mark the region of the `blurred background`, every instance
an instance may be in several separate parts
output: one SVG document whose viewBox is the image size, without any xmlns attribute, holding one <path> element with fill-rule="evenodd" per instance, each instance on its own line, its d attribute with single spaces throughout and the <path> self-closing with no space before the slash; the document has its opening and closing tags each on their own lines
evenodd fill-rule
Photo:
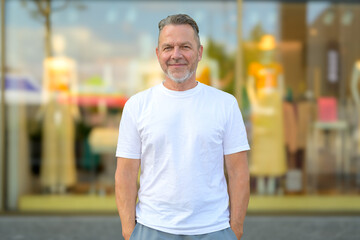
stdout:
<svg viewBox="0 0 360 240">
<path fill-rule="evenodd" d="M 255 0 L 142 1 L 110 0 L 1 0 L 1 67 L 0 212 L 7 214 L 76 214 L 80 213 L 117 214 L 114 194 L 115 152 L 119 123 L 124 104 L 131 95 L 162 82 L 163 76 L 155 55 L 159 21 L 170 14 L 185 13 L 193 17 L 199 25 L 201 42 L 204 46 L 204 55 L 197 72 L 197 80 L 232 94 L 238 99 L 250 141 L 249 163 L 251 172 L 251 197 L 248 214 L 291 214 L 296 216 L 304 214 L 360 214 L 360 99 L 359 95 L 360 65 L 360 2 L 355 0 L 336 1 L 286 0 L 259 1 Z"/>
</svg>

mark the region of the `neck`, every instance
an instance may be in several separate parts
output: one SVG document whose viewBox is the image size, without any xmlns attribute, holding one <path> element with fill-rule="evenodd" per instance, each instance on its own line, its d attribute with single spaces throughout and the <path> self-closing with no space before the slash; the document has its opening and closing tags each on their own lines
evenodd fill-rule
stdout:
<svg viewBox="0 0 360 240">
<path fill-rule="evenodd" d="M 198 82 L 196 80 L 195 75 L 194 73 L 193 77 L 192 77 L 181 83 L 178 83 L 174 81 L 167 77 L 166 78 L 163 84 L 164 84 L 165 87 L 171 90 L 178 91 L 185 91 L 193 88 L 197 86 Z"/>
</svg>

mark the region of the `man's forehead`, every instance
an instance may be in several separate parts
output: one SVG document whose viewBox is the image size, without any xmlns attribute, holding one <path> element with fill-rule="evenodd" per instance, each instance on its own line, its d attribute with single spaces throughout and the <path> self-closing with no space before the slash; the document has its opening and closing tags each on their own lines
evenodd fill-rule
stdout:
<svg viewBox="0 0 360 240">
<path fill-rule="evenodd" d="M 194 29 L 189 25 L 187 24 L 183 24 L 177 25 L 169 24 L 171 25 L 167 25 L 160 31 L 159 38 L 159 43 L 161 43 L 161 45 L 168 43 L 169 44 L 180 44 L 189 43 L 193 44 L 197 43 L 197 40 Z"/>
<path fill-rule="evenodd" d="M 188 41 L 168 41 L 164 40 L 166 41 L 161 42 L 161 46 L 167 45 L 174 46 L 188 45 L 192 45 L 195 43 Z"/>
</svg>

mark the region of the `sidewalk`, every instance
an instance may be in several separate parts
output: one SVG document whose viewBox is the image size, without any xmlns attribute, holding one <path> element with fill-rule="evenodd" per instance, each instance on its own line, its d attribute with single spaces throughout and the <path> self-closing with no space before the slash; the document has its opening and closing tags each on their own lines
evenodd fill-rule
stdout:
<svg viewBox="0 0 360 240">
<path fill-rule="evenodd" d="M 122 239 L 121 234 L 120 219 L 116 216 L 0 216 L 0 239 L 3 240 L 101 240 L 118 240 Z M 308 216 L 247 216 L 245 223 L 245 234 L 242 240 L 336 240 L 358 240 L 360 235 L 360 216 L 318 216 L 314 217 Z"/>
</svg>

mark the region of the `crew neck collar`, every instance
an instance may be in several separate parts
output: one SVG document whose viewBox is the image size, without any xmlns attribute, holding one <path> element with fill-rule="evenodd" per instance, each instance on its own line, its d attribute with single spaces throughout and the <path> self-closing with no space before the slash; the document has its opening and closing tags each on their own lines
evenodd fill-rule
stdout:
<svg viewBox="0 0 360 240">
<path fill-rule="evenodd" d="M 197 85 L 194 87 L 190 89 L 183 91 L 179 91 L 171 90 L 165 87 L 163 81 L 160 85 L 162 91 L 166 94 L 173 97 L 186 97 L 191 96 L 198 92 L 201 89 L 202 85 L 203 84 L 197 81 Z"/>
</svg>

